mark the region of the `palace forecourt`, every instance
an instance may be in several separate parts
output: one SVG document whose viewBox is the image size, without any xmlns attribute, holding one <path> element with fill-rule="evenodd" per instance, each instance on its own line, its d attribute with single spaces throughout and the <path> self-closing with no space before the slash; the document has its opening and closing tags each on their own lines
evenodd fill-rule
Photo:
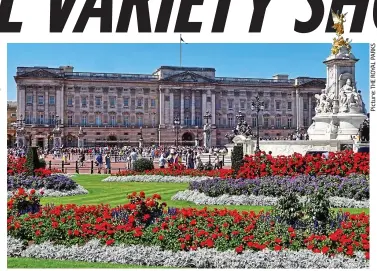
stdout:
<svg viewBox="0 0 377 271">
<path fill-rule="evenodd" d="M 144 145 L 173 145 L 176 140 L 176 134 L 173 128 L 175 118 L 180 120 L 178 145 L 194 145 L 196 137 L 203 146 L 203 133 L 204 117 L 208 111 L 211 116 L 211 146 L 220 146 L 229 143 L 225 137 L 237 124 L 236 116 L 240 112 L 245 115 L 245 120 L 256 130 L 257 114 L 251 110 L 253 101 L 257 95 L 264 103 L 264 110 L 258 116 L 260 137 L 281 138 L 300 130 L 305 131 L 312 123 L 315 112 L 316 103 L 315 94 L 320 94 L 326 83 L 326 78 L 299 77 L 291 79 L 286 75 L 278 74 L 269 79 L 217 77 L 215 68 L 161 66 L 153 74 L 129 74 L 77 72 L 70 65 L 57 68 L 45 67 L 18 67 L 15 79 L 17 86 L 17 117 L 25 122 L 25 143 L 46 148 L 53 148 L 53 130 L 58 119 L 60 124 L 62 144 L 67 147 L 74 147 L 78 145 L 78 139 L 80 132 L 84 146 L 127 145 L 138 146 L 141 137 Z"/>
</svg>

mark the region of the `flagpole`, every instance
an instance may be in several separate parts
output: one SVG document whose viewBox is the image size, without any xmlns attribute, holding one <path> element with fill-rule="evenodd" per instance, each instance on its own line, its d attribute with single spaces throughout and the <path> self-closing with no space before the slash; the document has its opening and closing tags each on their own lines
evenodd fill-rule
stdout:
<svg viewBox="0 0 377 271">
<path fill-rule="evenodd" d="M 182 67 L 182 36 L 180 33 L 180 67 Z"/>
</svg>

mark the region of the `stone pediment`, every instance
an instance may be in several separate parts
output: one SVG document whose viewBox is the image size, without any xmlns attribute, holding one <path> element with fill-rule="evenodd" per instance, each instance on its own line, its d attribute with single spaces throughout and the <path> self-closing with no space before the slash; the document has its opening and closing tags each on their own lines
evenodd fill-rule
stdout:
<svg viewBox="0 0 377 271">
<path fill-rule="evenodd" d="M 167 81 L 181 83 L 211 83 L 215 81 L 211 79 L 201 75 L 192 72 L 186 71 L 188 72 L 185 72 L 173 75 L 166 78 L 161 81 Z"/>
<path fill-rule="evenodd" d="M 30 72 L 28 72 L 18 76 L 18 77 L 35 78 L 57 78 L 60 76 L 56 74 L 43 69 L 37 69 Z"/>
<path fill-rule="evenodd" d="M 302 84 L 301 83 L 300 88 L 311 87 L 319 88 L 321 89 L 325 89 L 326 87 L 326 81 L 318 79 L 314 79 L 310 81 Z"/>
</svg>

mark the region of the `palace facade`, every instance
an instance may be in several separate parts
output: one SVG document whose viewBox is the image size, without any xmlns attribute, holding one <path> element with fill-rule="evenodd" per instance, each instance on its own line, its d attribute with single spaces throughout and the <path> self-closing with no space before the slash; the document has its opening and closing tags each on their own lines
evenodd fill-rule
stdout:
<svg viewBox="0 0 377 271">
<path fill-rule="evenodd" d="M 325 88 L 326 78 L 301 77 L 289 79 L 288 75 L 276 75 L 269 79 L 217 77 L 215 68 L 161 66 L 153 74 L 132 74 L 75 72 L 72 66 L 63 66 L 58 68 L 42 67 L 18 67 L 15 79 L 17 86 L 17 117 L 25 120 L 26 140 L 43 147 L 52 146 L 52 133 L 56 119 L 61 120 L 62 137 L 65 146 L 78 146 L 77 136 L 81 126 L 84 133 L 83 141 L 85 146 L 104 145 L 138 145 L 141 137 L 144 145 L 158 144 L 163 145 L 174 145 L 177 135 L 174 125 L 174 119 L 178 118 L 180 122 L 178 137 L 179 144 L 193 145 L 197 136 L 203 141 L 202 128 L 206 121 L 204 117 L 207 111 L 211 114 L 210 122 L 212 126 L 211 142 L 212 146 L 224 145 L 228 142 L 225 136 L 236 126 L 238 111 L 246 115 L 245 119 L 256 131 L 257 115 L 252 109 L 252 103 L 257 95 L 264 101 L 265 108 L 258 116 L 261 137 L 284 137 L 298 129 L 305 129 L 311 125 L 316 101 L 314 95 L 320 93 Z"/>
</svg>

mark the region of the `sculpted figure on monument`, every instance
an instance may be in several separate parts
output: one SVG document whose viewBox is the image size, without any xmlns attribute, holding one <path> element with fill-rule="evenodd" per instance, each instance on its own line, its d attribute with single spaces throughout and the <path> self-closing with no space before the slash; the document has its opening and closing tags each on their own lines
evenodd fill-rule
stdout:
<svg viewBox="0 0 377 271">
<path fill-rule="evenodd" d="M 352 86 L 352 82 L 351 79 L 348 78 L 345 85 L 341 88 L 340 92 L 345 92 L 347 94 L 351 93 L 355 88 Z"/>
<path fill-rule="evenodd" d="M 325 89 L 323 89 L 321 94 L 320 95 L 316 94 L 315 96 L 316 100 L 317 107 L 316 105 L 315 111 L 318 113 L 325 113 L 326 111 L 326 103 L 327 97 Z"/>
<path fill-rule="evenodd" d="M 348 112 L 349 108 L 348 107 L 348 97 L 347 95 L 343 90 L 340 95 L 340 111 L 343 113 Z"/>
</svg>

